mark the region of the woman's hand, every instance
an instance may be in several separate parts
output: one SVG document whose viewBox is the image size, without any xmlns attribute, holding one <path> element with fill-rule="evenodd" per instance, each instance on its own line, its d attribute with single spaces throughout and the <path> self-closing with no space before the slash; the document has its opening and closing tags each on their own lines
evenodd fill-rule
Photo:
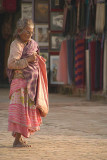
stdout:
<svg viewBox="0 0 107 160">
<path fill-rule="evenodd" d="M 27 62 L 30 63 L 28 62 L 33 62 L 37 59 L 36 58 L 37 53 L 36 52 L 34 53 L 30 56 L 26 58 Z"/>
</svg>

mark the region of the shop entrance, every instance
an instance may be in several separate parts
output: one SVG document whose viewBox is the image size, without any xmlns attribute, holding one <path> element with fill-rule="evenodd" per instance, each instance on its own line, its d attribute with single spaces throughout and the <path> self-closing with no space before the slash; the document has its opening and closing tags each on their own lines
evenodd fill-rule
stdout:
<svg viewBox="0 0 107 160">
<path fill-rule="evenodd" d="M 18 0 L 16 4 L 16 10 L 14 12 L 3 10 L 5 9 L 0 10 L 0 88 L 3 87 L 7 87 L 9 86 L 7 74 L 6 72 L 7 68 L 7 62 L 9 54 L 10 45 L 13 39 L 12 36 L 13 38 L 14 31 L 16 24 L 17 20 L 21 17 L 21 2 L 22 1 Z"/>
</svg>

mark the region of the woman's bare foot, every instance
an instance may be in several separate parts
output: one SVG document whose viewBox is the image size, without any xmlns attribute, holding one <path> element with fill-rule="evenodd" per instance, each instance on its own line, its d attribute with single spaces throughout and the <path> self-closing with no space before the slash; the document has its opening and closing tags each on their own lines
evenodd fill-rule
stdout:
<svg viewBox="0 0 107 160">
<path fill-rule="evenodd" d="M 15 140 L 13 144 L 13 147 L 31 147 L 31 145 L 26 144 L 25 140 L 24 142 L 23 140 L 21 136 L 23 136 L 19 133 L 16 133 Z"/>
<path fill-rule="evenodd" d="M 22 141 L 17 141 L 15 140 L 13 144 L 13 147 L 31 147 L 31 145 L 29 145 Z"/>
<path fill-rule="evenodd" d="M 27 142 L 23 140 L 22 136 L 20 140 L 21 142 L 26 144 Z"/>
</svg>

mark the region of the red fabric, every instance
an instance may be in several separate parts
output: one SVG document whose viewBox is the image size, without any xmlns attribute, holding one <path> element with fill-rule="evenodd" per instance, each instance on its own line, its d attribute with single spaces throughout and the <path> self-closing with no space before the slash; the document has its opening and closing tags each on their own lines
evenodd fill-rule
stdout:
<svg viewBox="0 0 107 160">
<path fill-rule="evenodd" d="M 85 40 L 83 39 L 77 39 L 75 42 L 75 83 L 76 87 L 83 88 L 85 85 Z"/>
<path fill-rule="evenodd" d="M 9 107 L 8 124 L 8 129 L 9 131 L 21 133 L 24 137 L 28 137 L 35 132 L 39 130 L 40 130 L 40 126 L 42 122 L 41 116 L 39 111 L 36 107 L 35 104 L 30 102 L 29 98 L 26 87 L 27 87 L 27 85 L 26 80 L 22 79 L 13 79 L 11 84 L 10 91 L 10 102 Z"/>
<path fill-rule="evenodd" d="M 3 0 L 3 9 L 4 7 L 5 11 L 10 12 L 15 12 L 16 10 L 16 0 Z"/>
<path fill-rule="evenodd" d="M 8 126 L 8 131 L 11 131 L 17 133 L 15 132 L 22 133 L 20 134 L 27 138 L 32 134 L 33 134 L 37 131 L 40 130 L 40 125 L 42 122 L 39 110 L 37 108 L 33 109 L 28 107 L 29 108 L 22 106 L 24 105 L 18 104 L 10 104 L 9 107 L 9 111 Z"/>
<path fill-rule="evenodd" d="M 36 104 L 37 108 L 39 108 L 41 112 L 41 116 L 44 117 L 46 116 L 49 110 L 48 97 L 48 87 L 47 74 L 45 60 L 44 58 L 38 55 L 37 54 L 39 61 L 39 70 L 38 85 L 37 93 Z"/>
</svg>

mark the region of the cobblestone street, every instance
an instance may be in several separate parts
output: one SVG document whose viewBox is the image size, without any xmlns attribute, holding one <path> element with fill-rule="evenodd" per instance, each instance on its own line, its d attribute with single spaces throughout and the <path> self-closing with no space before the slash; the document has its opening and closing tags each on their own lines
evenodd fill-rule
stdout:
<svg viewBox="0 0 107 160">
<path fill-rule="evenodd" d="M 43 123 L 41 127 L 40 131 L 36 132 L 34 135 L 27 139 L 27 142 L 33 146 L 30 148 L 12 148 L 12 144 L 14 140 L 10 132 L 7 131 L 8 121 L 8 110 L 9 98 L 8 100 L 9 89 L 0 89 L 0 125 L 1 123 L 0 132 L 0 160 L 58 160 L 107 160 L 107 102 L 102 100 L 92 101 L 88 101 L 83 97 L 75 97 L 57 94 L 49 94 L 50 109 L 49 113 L 46 118 L 43 118 Z"/>
</svg>

